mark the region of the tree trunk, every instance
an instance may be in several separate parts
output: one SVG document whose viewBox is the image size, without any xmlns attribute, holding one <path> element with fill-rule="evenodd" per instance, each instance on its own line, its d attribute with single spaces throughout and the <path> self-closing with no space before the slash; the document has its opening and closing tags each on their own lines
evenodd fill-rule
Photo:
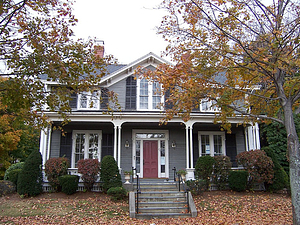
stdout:
<svg viewBox="0 0 300 225">
<path fill-rule="evenodd" d="M 284 111 L 285 121 L 284 121 L 287 133 L 287 148 L 289 156 L 290 177 L 291 195 L 292 201 L 293 223 L 295 225 L 299 225 L 300 223 L 300 158 L 299 143 L 299 139 L 296 131 L 292 109 L 291 104 L 286 103 L 284 107 Z"/>
</svg>

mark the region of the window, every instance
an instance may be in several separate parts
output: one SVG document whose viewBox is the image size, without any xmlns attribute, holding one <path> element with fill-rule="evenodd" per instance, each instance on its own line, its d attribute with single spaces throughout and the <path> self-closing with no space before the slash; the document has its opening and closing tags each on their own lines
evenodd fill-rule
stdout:
<svg viewBox="0 0 300 225">
<path fill-rule="evenodd" d="M 99 109 L 100 104 L 98 103 L 100 102 L 99 91 L 95 90 L 94 91 L 88 92 L 84 92 L 80 94 L 79 93 L 78 102 L 78 109 L 83 109 L 88 110 Z"/>
<path fill-rule="evenodd" d="M 199 156 L 203 156 L 207 155 L 214 156 L 221 155 L 225 155 L 225 136 L 224 132 L 199 132 L 199 139 L 198 137 L 199 143 Z"/>
<path fill-rule="evenodd" d="M 200 111 L 209 112 L 216 112 L 221 110 L 217 107 L 216 103 L 218 103 L 214 100 L 202 99 L 201 102 L 200 107 Z"/>
<path fill-rule="evenodd" d="M 164 99 L 161 95 L 161 85 L 157 82 L 150 82 L 144 78 L 138 80 L 138 109 L 143 110 L 160 110 L 161 108 L 161 103 L 163 103 Z"/>
<path fill-rule="evenodd" d="M 81 159 L 85 159 L 89 158 L 94 159 L 98 159 L 100 162 L 100 157 L 101 141 L 102 135 L 101 131 L 74 131 L 73 134 L 73 149 L 72 164 L 72 168 L 77 167 L 77 162 Z"/>
</svg>

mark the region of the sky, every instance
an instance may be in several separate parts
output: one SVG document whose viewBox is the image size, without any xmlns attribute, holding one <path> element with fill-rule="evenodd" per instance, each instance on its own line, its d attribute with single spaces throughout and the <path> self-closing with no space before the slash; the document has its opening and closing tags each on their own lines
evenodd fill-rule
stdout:
<svg viewBox="0 0 300 225">
<path fill-rule="evenodd" d="M 112 54 L 116 59 L 117 57 L 119 63 L 127 64 L 151 52 L 161 56 L 161 53 L 166 49 L 167 44 L 160 35 L 156 34 L 156 28 L 160 25 L 162 18 L 166 13 L 163 9 L 155 9 L 163 0 L 80 0 L 76 0 L 76 1 L 73 7 L 73 12 L 78 21 L 77 26 L 73 28 L 76 38 L 82 38 L 86 39 L 89 37 L 104 41 L 105 50 L 105 54 Z"/>
</svg>

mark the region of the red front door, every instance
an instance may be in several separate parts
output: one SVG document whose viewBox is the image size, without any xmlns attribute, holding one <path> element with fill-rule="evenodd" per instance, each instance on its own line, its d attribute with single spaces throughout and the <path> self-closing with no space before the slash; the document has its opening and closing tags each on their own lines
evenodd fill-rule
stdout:
<svg viewBox="0 0 300 225">
<path fill-rule="evenodd" d="M 143 177 L 146 178 L 157 178 L 158 176 L 158 141 L 145 141 L 144 139 L 143 144 L 143 158 L 144 162 L 143 169 Z"/>
</svg>

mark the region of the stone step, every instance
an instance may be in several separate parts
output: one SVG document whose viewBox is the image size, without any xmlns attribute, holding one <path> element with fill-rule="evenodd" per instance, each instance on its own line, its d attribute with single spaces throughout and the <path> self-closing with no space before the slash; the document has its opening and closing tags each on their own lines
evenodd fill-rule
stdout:
<svg viewBox="0 0 300 225">
<path fill-rule="evenodd" d="M 140 213 L 136 215 L 136 218 L 139 219 L 154 219 L 158 218 L 156 219 L 165 218 L 186 218 L 191 217 L 191 214 L 189 213 Z"/>
<path fill-rule="evenodd" d="M 186 194 L 184 192 L 172 191 L 145 191 L 147 192 L 142 192 L 139 194 L 139 198 L 142 197 L 168 197 L 172 196 L 179 197 L 186 197 Z"/>
<path fill-rule="evenodd" d="M 169 207 L 139 207 L 139 213 L 188 213 L 188 208 L 186 207 L 181 207 L 171 206 Z"/>
<path fill-rule="evenodd" d="M 185 207 L 187 206 L 187 202 L 185 201 L 180 202 L 178 201 L 179 202 L 169 201 L 148 201 L 146 202 L 139 202 L 139 206 L 144 208 L 151 207 L 149 208 L 154 207 Z"/>
</svg>

